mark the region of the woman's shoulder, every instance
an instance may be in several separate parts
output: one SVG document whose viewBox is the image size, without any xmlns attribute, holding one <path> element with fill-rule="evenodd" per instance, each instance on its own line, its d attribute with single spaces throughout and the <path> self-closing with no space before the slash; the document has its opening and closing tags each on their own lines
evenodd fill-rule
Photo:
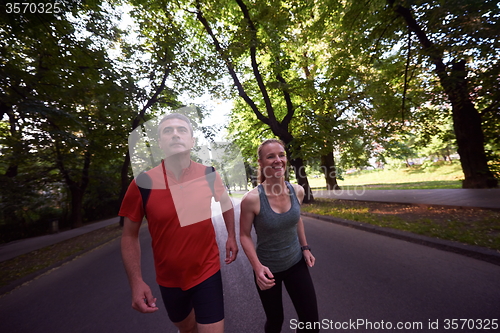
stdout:
<svg viewBox="0 0 500 333">
<path fill-rule="evenodd" d="M 258 187 L 255 187 L 255 188 L 246 193 L 245 194 L 242 199 L 241 204 L 242 205 L 244 205 L 246 207 L 257 205 L 260 203 L 259 192 Z"/>
<path fill-rule="evenodd" d="M 302 193 L 304 193 L 304 189 L 301 185 L 297 184 L 289 183 L 293 188 L 294 190 L 297 194 Z"/>
<path fill-rule="evenodd" d="M 244 201 L 251 202 L 259 199 L 259 192 L 258 187 L 256 187 L 244 194 L 243 199 L 242 197 L 242 202 Z"/>
<path fill-rule="evenodd" d="M 305 193 L 304 189 L 301 185 L 297 184 L 288 183 L 292 186 L 299 201 L 299 203 L 301 203 L 304 197 L 304 193 Z"/>
</svg>

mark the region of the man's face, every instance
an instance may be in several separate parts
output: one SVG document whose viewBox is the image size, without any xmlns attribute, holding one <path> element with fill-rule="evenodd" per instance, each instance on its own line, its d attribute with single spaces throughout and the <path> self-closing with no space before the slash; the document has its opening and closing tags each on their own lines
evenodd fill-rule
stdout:
<svg viewBox="0 0 500 333">
<path fill-rule="evenodd" d="M 163 122 L 159 125 L 159 145 L 165 154 L 165 157 L 169 157 L 176 154 L 189 153 L 194 145 L 194 139 L 191 134 L 188 124 L 183 120 L 175 118 L 171 118 Z"/>
</svg>

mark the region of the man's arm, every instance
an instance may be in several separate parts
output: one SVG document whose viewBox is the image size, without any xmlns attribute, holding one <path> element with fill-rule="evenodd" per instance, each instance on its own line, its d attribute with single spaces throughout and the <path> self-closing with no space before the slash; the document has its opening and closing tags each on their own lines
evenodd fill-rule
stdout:
<svg viewBox="0 0 500 333">
<path fill-rule="evenodd" d="M 235 228 L 234 208 L 231 200 L 227 192 L 224 192 L 221 197 L 220 203 L 222 211 L 222 215 L 225 223 L 228 234 L 228 238 L 226 244 L 226 256 L 225 261 L 227 265 L 236 260 L 237 255 L 238 251 L 238 247 L 236 239 Z"/>
<path fill-rule="evenodd" d="M 151 313 L 157 311 L 156 302 L 156 298 L 153 297 L 150 287 L 143 281 L 141 269 L 141 251 L 140 247 L 139 234 L 141 223 L 132 221 L 127 217 L 125 216 L 121 241 L 121 249 L 122 257 L 132 293 L 132 307 L 136 310 L 143 313 Z"/>
</svg>

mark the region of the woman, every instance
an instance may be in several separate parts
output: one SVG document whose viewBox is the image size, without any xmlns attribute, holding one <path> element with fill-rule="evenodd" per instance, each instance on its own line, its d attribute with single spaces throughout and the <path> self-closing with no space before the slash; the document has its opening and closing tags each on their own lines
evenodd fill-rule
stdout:
<svg viewBox="0 0 500 333">
<path fill-rule="evenodd" d="M 263 142 L 258 149 L 259 177 L 260 185 L 246 194 L 241 201 L 240 234 L 241 244 L 253 268 L 257 289 L 267 318 L 265 326 L 265 333 L 280 332 L 284 319 L 282 300 L 282 284 L 283 282 L 293 303 L 298 316 L 299 326 L 313 325 L 319 321 L 315 291 L 307 266 L 314 267 L 315 259 L 307 243 L 303 222 L 300 216 L 300 205 L 304 196 L 304 189 L 298 185 L 292 185 L 284 180 L 287 160 L 283 141 L 272 139 Z M 256 249 L 251 236 L 252 224 L 255 228 L 257 236 L 257 244 Z M 310 332 L 318 332 L 317 329 Z"/>
</svg>

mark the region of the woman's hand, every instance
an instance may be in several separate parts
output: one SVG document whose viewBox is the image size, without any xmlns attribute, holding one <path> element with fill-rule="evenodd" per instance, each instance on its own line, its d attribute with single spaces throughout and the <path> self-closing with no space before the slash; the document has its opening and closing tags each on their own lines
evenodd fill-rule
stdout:
<svg viewBox="0 0 500 333">
<path fill-rule="evenodd" d="M 269 269 L 269 268 L 265 266 L 262 266 L 256 270 L 254 270 L 256 276 L 257 284 L 261 290 L 266 290 L 272 288 L 275 284 L 274 276 L 273 275 Z"/>
<path fill-rule="evenodd" d="M 315 263 L 315 258 L 312 254 L 310 250 L 304 250 L 303 253 L 304 261 L 305 259 L 306 263 L 309 267 L 313 267 Z"/>
</svg>

